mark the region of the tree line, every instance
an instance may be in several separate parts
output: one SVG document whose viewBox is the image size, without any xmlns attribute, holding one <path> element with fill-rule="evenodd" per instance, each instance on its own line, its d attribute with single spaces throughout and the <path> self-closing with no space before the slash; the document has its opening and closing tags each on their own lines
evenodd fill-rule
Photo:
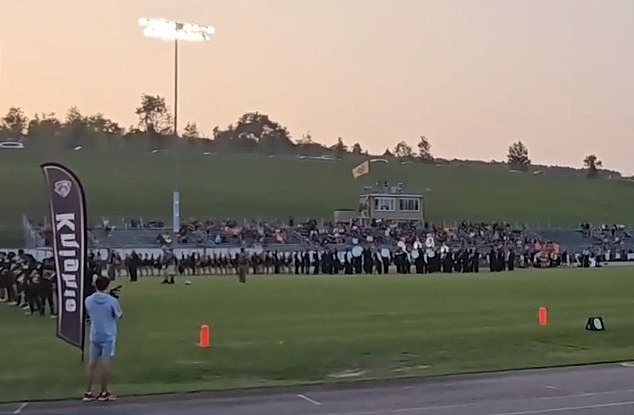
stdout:
<svg viewBox="0 0 634 415">
<path fill-rule="evenodd" d="M 80 147 L 92 148 L 96 147 L 109 148 L 123 146 L 127 148 L 135 146 L 153 150 L 162 150 L 181 143 L 204 147 L 206 151 L 275 154 L 295 154 L 309 156 L 331 155 L 340 158 L 350 154 L 357 155 L 369 155 L 358 142 L 349 147 L 340 136 L 332 146 L 315 141 L 309 132 L 294 141 L 288 129 L 265 114 L 258 112 L 245 113 L 237 121 L 224 128 L 214 127 L 209 137 L 201 133 L 196 124 L 188 122 L 181 135 L 174 131 L 173 116 L 169 111 L 164 96 L 143 95 L 135 112 L 138 118 L 138 123 L 125 128 L 103 114 L 85 115 L 76 107 L 71 107 L 62 121 L 53 113 L 41 113 L 29 118 L 20 107 L 11 107 L 0 122 L 0 138 L 7 140 L 25 139 L 42 144 L 68 149 Z M 430 163 L 436 160 L 431 151 L 431 141 L 425 136 L 420 136 L 415 149 L 404 140 L 397 143 L 394 148 L 387 148 L 381 157 L 409 160 Z M 527 146 L 520 140 L 510 145 L 507 155 L 507 163 L 512 170 L 528 171 L 531 163 Z M 598 177 L 602 162 L 593 154 L 584 158 L 583 164 L 589 178 Z"/>
</svg>

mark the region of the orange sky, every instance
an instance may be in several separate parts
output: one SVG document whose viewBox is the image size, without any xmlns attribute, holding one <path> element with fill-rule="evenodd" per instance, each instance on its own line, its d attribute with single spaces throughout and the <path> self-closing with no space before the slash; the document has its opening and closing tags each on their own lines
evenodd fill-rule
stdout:
<svg viewBox="0 0 634 415">
<path fill-rule="evenodd" d="M 373 152 L 381 152 L 402 139 L 414 145 L 419 135 L 430 137 L 434 155 L 451 158 L 504 159 L 509 143 L 520 138 L 527 144 L 534 162 L 580 166 L 584 156 L 594 151 L 607 167 L 634 174 L 634 79 L 634 1 L 628 0 L 85 0 L 0 0 L 0 112 L 15 104 L 30 114 L 51 110 L 63 115 L 72 104 L 87 113 L 102 112 L 126 126 L 135 123 L 134 109 L 143 93 L 166 95 L 172 103 L 173 55 L 172 44 L 143 37 L 137 21 L 140 16 L 163 17 L 213 25 L 218 33 L 208 44 L 186 44 L 181 47 L 179 122 L 195 121 L 208 135 L 215 124 L 224 127 L 246 111 L 259 110 L 286 125 L 297 138 L 309 129 L 316 140 L 333 144 L 340 135 L 349 144 L 359 141 Z"/>
</svg>

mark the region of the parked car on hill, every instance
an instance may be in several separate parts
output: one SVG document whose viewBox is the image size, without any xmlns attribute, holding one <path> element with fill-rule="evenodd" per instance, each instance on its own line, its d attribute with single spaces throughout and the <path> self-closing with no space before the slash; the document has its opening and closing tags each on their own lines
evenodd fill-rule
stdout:
<svg viewBox="0 0 634 415">
<path fill-rule="evenodd" d="M 20 142 L 14 141 L 6 141 L 4 142 L 0 142 L 0 149 L 16 149 L 20 150 L 25 148 L 24 144 Z"/>
</svg>

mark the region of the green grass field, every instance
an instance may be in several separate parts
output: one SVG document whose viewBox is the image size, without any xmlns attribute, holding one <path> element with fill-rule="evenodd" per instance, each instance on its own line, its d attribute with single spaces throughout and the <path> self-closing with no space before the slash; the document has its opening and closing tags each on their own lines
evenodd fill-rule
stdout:
<svg viewBox="0 0 634 415">
<path fill-rule="evenodd" d="M 352 178 L 351 169 L 361 160 L 353 158 L 337 161 L 301 160 L 292 156 L 206 155 L 201 150 L 182 152 L 180 164 L 181 218 L 261 218 L 286 220 L 290 214 L 300 221 L 309 217 L 330 219 L 335 208 L 357 208 L 357 196 L 364 186 L 381 179 L 405 183 L 406 189 L 425 193 L 425 213 L 432 222 L 452 222 L 467 219 L 489 221 L 502 220 L 529 224 L 535 227 L 552 225 L 575 227 L 582 221 L 634 224 L 634 182 L 623 180 L 588 180 L 579 172 L 558 173 L 547 171 L 540 175 L 517 173 L 510 173 L 507 166 L 465 162 L 442 166 L 415 164 L 408 165 L 373 163 L 370 175 L 356 181 Z M 42 175 L 38 165 L 43 161 L 62 161 L 78 173 L 86 188 L 89 214 L 93 221 L 105 216 L 118 220 L 122 217 L 170 218 L 171 194 L 175 181 L 173 155 L 134 151 L 102 151 L 92 150 L 72 151 L 27 149 L 22 152 L 0 152 L 0 187 L 3 191 L 0 206 L 0 246 L 19 243 L 22 237 L 20 220 L 23 213 L 33 218 L 42 218 L 46 213 L 46 202 Z"/>
<path fill-rule="evenodd" d="M 121 301 L 124 311 L 117 347 L 115 392 L 122 394 L 231 388 L 469 372 L 632 359 L 634 355 L 634 280 L 631 269 L 611 268 L 600 270 L 538 270 L 490 275 L 355 277 L 252 277 L 246 286 L 229 277 L 197 277 L 191 285 L 164 286 L 149 277 L 136 285 L 124 284 Z M 0 374 L 0 402 L 79 396 L 82 390 L 82 369 L 79 352 L 54 337 L 54 319 L 23 315 L 19 310 L 0 303 L 3 359 Z M 204 323 L 212 327 L 212 348 L 202 350 L 196 346 L 199 326 Z M 607 328 L 606 332 L 585 332 L 584 327 L 588 316 L 603 315 Z M 542 305 L 549 307 L 550 324 L 545 328 L 537 325 L 537 308 Z M 358 377 L 341 377 L 356 372 Z"/>
</svg>

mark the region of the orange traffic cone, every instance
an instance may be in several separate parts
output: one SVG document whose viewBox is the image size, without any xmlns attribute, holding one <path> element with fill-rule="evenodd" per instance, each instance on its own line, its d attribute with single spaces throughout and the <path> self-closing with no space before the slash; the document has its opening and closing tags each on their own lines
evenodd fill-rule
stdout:
<svg viewBox="0 0 634 415">
<path fill-rule="evenodd" d="M 542 306 L 543 307 L 539 307 L 538 314 L 538 322 L 540 326 L 546 326 L 548 323 L 548 315 L 547 308 Z"/>
<path fill-rule="evenodd" d="M 199 338 L 199 347 L 202 348 L 206 348 L 210 347 L 210 329 L 208 325 L 204 324 L 205 325 L 201 325 L 200 329 Z"/>
</svg>

